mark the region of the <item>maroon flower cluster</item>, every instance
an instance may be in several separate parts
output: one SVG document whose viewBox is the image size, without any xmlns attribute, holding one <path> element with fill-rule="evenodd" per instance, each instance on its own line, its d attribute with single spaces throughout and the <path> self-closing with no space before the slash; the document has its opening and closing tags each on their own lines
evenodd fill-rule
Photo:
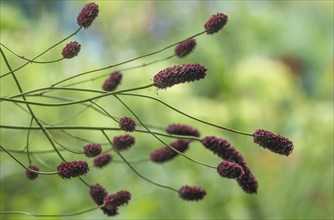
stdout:
<svg viewBox="0 0 334 220">
<path fill-rule="evenodd" d="M 37 178 L 38 177 L 38 173 L 37 173 L 30 170 L 39 171 L 39 168 L 37 166 L 33 165 L 32 165 L 27 168 L 30 168 L 25 170 L 25 174 L 28 179 L 33 180 Z"/>
<path fill-rule="evenodd" d="M 182 198 L 183 200 L 194 201 L 195 201 L 203 199 L 206 194 L 206 191 L 200 187 L 192 186 L 185 185 L 180 188 L 178 192 L 181 199 Z"/>
<path fill-rule="evenodd" d="M 100 144 L 90 143 L 83 147 L 83 151 L 86 156 L 89 157 L 95 157 L 100 154 L 101 154 L 102 150 L 102 148 Z"/>
<path fill-rule="evenodd" d="M 118 71 L 117 72 L 113 72 L 105 81 L 102 87 L 103 90 L 106 91 L 114 91 L 121 82 L 122 78 L 122 73 Z"/>
<path fill-rule="evenodd" d="M 196 40 L 194 39 L 189 39 L 187 40 L 182 42 L 175 47 L 175 55 L 181 58 L 186 56 L 193 51 L 196 45 Z"/>
<path fill-rule="evenodd" d="M 199 137 L 200 135 L 199 131 L 196 129 L 186 125 L 180 124 L 171 124 L 166 128 L 166 132 L 169 134 L 181 135 L 188 136 L 192 136 Z"/>
<path fill-rule="evenodd" d="M 136 122 L 131 118 L 127 117 L 122 117 L 120 120 L 119 125 L 121 129 L 125 131 L 130 132 L 134 131 L 136 126 Z"/>
<path fill-rule="evenodd" d="M 209 34 L 213 34 L 218 32 L 225 26 L 228 21 L 228 16 L 222 13 L 217 13 L 217 14 L 212 16 L 205 24 L 204 27 L 208 35 Z"/>
<path fill-rule="evenodd" d="M 244 174 L 244 172 L 242 166 L 236 163 L 229 161 L 222 161 L 217 167 L 217 172 L 223 177 L 227 178 L 234 179 L 238 178 Z"/>
<path fill-rule="evenodd" d="M 103 153 L 105 154 L 100 154 L 99 156 L 95 157 L 93 163 L 95 167 L 101 168 L 105 166 L 112 161 L 112 155 L 108 153 Z"/>
<path fill-rule="evenodd" d="M 77 177 L 83 175 L 85 175 L 89 170 L 87 162 L 83 161 L 73 161 L 69 162 L 62 162 L 57 168 L 58 174 L 61 178 L 65 179 L 69 179 L 73 177 Z"/>
<path fill-rule="evenodd" d="M 67 44 L 66 45 L 63 49 L 62 52 L 63 58 L 70 59 L 78 55 L 79 51 L 80 53 L 81 46 L 78 42 L 74 41 L 71 42 Z"/>
<path fill-rule="evenodd" d="M 172 159 L 178 155 L 179 154 L 170 148 L 171 147 L 166 146 L 165 147 L 159 148 L 153 151 L 150 155 L 151 160 L 157 163 L 162 163 L 168 161 Z M 186 151 L 188 148 L 189 141 L 187 140 L 180 139 L 170 144 L 170 146 L 182 153 Z"/>
<path fill-rule="evenodd" d="M 105 188 L 99 184 L 97 183 L 98 184 L 90 185 L 89 190 L 89 194 L 90 196 L 97 205 L 102 205 L 104 203 L 104 199 L 107 195 L 108 194 Z"/>
<path fill-rule="evenodd" d="M 92 23 L 98 15 L 99 11 L 98 5 L 92 2 L 87 4 L 86 4 L 79 14 L 77 18 L 77 23 L 79 26 L 83 26 L 84 28 L 88 28 Z"/>
<path fill-rule="evenodd" d="M 180 65 L 167 68 L 163 70 L 162 70 L 155 75 L 153 79 L 154 83 L 154 86 L 161 89 L 173 86 L 177 84 L 199 80 L 205 78 L 207 69 L 203 66 L 199 64 L 183 64 L 185 65 Z"/>
<path fill-rule="evenodd" d="M 288 155 L 292 153 L 294 147 L 292 142 L 287 138 L 283 137 L 279 135 L 276 135 L 271 132 L 266 130 L 259 129 L 254 132 L 253 136 L 254 142 L 265 148 L 266 148 L 275 153 L 288 156 Z"/>
<path fill-rule="evenodd" d="M 244 159 L 240 153 L 232 146 L 231 146 L 229 142 L 221 138 L 217 138 L 213 136 L 207 136 L 202 139 L 201 142 L 204 146 L 205 147 L 210 150 L 221 158 L 225 160 L 233 162 L 238 164 L 243 167 L 244 174 L 237 178 L 237 181 L 240 187 L 247 193 L 252 194 L 257 192 L 258 184 L 258 183 L 256 179 L 248 167 Z"/>
<path fill-rule="evenodd" d="M 114 146 L 118 149 L 116 150 L 125 150 L 130 148 L 135 142 L 135 138 L 133 136 L 129 135 L 120 135 L 122 136 L 117 136 L 113 138 L 113 142 Z"/>
<path fill-rule="evenodd" d="M 104 200 L 105 207 L 108 209 L 111 209 L 128 204 L 128 203 L 131 199 L 131 193 L 125 190 L 122 190 L 114 194 L 111 194 L 105 197 Z"/>
</svg>

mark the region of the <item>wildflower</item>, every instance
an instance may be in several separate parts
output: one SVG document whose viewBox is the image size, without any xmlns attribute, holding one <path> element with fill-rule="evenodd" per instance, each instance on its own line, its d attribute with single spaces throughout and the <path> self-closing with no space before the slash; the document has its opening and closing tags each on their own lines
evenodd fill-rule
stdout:
<svg viewBox="0 0 334 220">
<path fill-rule="evenodd" d="M 104 199 L 108 194 L 105 188 L 99 184 L 97 183 L 98 184 L 90 185 L 89 188 L 89 192 L 90 196 L 97 205 L 102 205 L 104 203 Z"/>
<path fill-rule="evenodd" d="M 86 4 L 79 14 L 77 18 L 77 23 L 79 26 L 83 26 L 84 28 L 88 28 L 92 23 L 98 15 L 99 12 L 98 5 L 92 2 L 87 4 Z"/>
<path fill-rule="evenodd" d="M 130 132 L 134 131 L 136 126 L 136 122 L 131 118 L 127 117 L 122 117 L 120 120 L 120 121 L 119 125 L 122 130 Z"/>
<path fill-rule="evenodd" d="M 86 174 L 89 170 L 87 162 L 83 161 L 73 161 L 69 162 L 63 162 L 57 167 L 58 175 L 64 179 L 69 179 L 73 177 L 77 177 Z"/>
<path fill-rule="evenodd" d="M 222 161 L 217 167 L 217 171 L 220 175 L 221 176 L 227 178 L 234 179 L 239 177 L 243 175 L 244 173 L 242 166 L 236 163 L 229 161 Z"/>
<path fill-rule="evenodd" d="M 199 80 L 205 78 L 207 69 L 203 66 L 199 64 L 183 64 L 185 65 L 180 65 L 167 68 L 163 70 L 162 70 L 155 75 L 153 79 L 154 83 L 154 86 L 161 89 L 173 86 L 174 85 L 187 82 L 191 82 L 197 80 Z"/>
<path fill-rule="evenodd" d="M 103 90 L 106 91 L 114 91 L 120 83 L 122 79 L 122 73 L 118 71 L 117 72 L 113 72 L 105 81 L 102 87 Z"/>
<path fill-rule="evenodd" d="M 243 190 L 245 192 L 249 194 L 256 194 L 257 192 L 258 187 L 258 183 L 255 177 L 250 171 L 248 168 L 244 169 L 245 174 L 238 178 L 237 181 L 239 185 Z"/>
<path fill-rule="evenodd" d="M 172 124 L 167 127 L 166 132 L 169 134 L 181 135 L 188 136 L 192 136 L 199 137 L 200 135 L 198 130 L 186 125 L 180 124 Z"/>
<path fill-rule="evenodd" d="M 99 156 L 95 157 L 93 163 L 95 167 L 103 168 L 101 167 L 103 167 L 112 161 L 112 155 L 108 153 L 103 153 L 105 154 L 100 154 Z"/>
<path fill-rule="evenodd" d="M 62 52 L 63 57 L 67 59 L 70 59 L 78 55 L 79 51 L 80 53 L 81 46 L 78 42 L 74 41 L 71 42 L 67 44 L 66 45 L 63 49 Z"/>
<path fill-rule="evenodd" d="M 178 153 L 171 149 L 167 146 L 164 146 L 166 147 L 159 148 L 153 151 L 150 155 L 151 160 L 155 162 L 160 163 L 165 162 L 172 159 L 178 155 Z M 186 151 L 188 148 L 189 141 L 187 140 L 180 139 L 170 144 L 170 146 L 182 153 Z"/>
<path fill-rule="evenodd" d="M 117 207 L 113 207 L 109 209 L 108 208 L 104 206 L 105 207 L 101 207 L 101 209 L 105 215 L 106 214 L 108 216 L 115 216 L 119 214 L 118 212 L 118 208 Z"/>
<path fill-rule="evenodd" d="M 114 194 L 111 194 L 105 197 L 104 200 L 105 207 L 108 209 L 113 209 L 111 208 L 117 207 L 128 204 L 128 203 L 131 199 L 131 193 L 125 190 L 122 190 Z"/>
<path fill-rule="evenodd" d="M 122 136 L 117 136 L 113 138 L 113 143 L 115 147 L 119 150 L 125 150 L 130 148 L 135 142 L 135 138 L 133 136 L 129 135 L 120 135 Z"/>
<path fill-rule="evenodd" d="M 175 52 L 176 56 L 180 57 L 181 58 L 186 56 L 193 51 L 196 45 L 196 40 L 194 39 L 189 39 L 187 40 L 182 42 L 175 47 Z"/>
<path fill-rule="evenodd" d="M 88 157 L 94 157 L 98 155 L 102 152 L 102 148 L 100 144 L 90 143 L 83 147 L 83 150 L 84 154 Z"/>
<path fill-rule="evenodd" d="M 266 130 L 259 129 L 254 132 L 253 136 L 254 142 L 265 148 L 266 148 L 275 153 L 288 156 L 288 155 L 292 153 L 294 147 L 292 142 L 287 138 L 283 137 L 279 135 L 276 135 L 271 132 Z"/>
<path fill-rule="evenodd" d="M 182 199 L 190 201 L 195 201 L 203 199 L 206 194 L 206 191 L 200 187 L 192 186 L 184 185 L 186 186 L 182 186 L 179 190 L 179 195 Z"/>
<path fill-rule="evenodd" d="M 30 168 L 25 170 L 25 174 L 28 179 L 33 180 L 37 178 L 38 177 L 38 173 L 37 173 L 30 170 L 39 171 L 39 168 L 37 166 L 33 165 L 32 165 L 27 168 Z"/>
<path fill-rule="evenodd" d="M 217 14 L 212 16 L 205 24 L 204 27 L 208 35 L 209 34 L 213 34 L 218 32 L 225 26 L 228 21 L 228 16 L 222 13 L 217 13 Z"/>
</svg>

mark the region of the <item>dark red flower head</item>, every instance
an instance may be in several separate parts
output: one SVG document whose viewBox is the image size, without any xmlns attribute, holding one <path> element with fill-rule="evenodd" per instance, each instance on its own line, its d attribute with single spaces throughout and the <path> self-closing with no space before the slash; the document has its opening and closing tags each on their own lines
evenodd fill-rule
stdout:
<svg viewBox="0 0 334 220">
<path fill-rule="evenodd" d="M 154 86 L 161 89 L 165 88 L 170 87 L 177 84 L 199 80 L 205 78 L 207 69 L 203 66 L 199 64 L 183 64 L 185 65 L 180 65 L 167 68 L 163 70 L 162 70 L 155 75 L 153 79 L 154 83 Z"/>
<path fill-rule="evenodd" d="M 283 137 L 279 135 L 276 135 L 271 132 L 266 130 L 259 129 L 254 132 L 253 136 L 254 142 L 265 148 L 266 148 L 275 153 L 288 156 L 288 155 L 292 153 L 294 147 L 292 142 L 287 138 Z"/>
<path fill-rule="evenodd" d="M 192 186 L 185 185 L 180 188 L 178 192 L 179 192 L 179 195 L 182 199 L 190 201 L 195 201 L 203 199 L 206 194 L 206 191 L 200 187 Z"/>
<path fill-rule="evenodd" d="M 102 205 L 104 203 L 104 199 L 108 194 L 105 188 L 99 184 L 97 183 L 98 184 L 90 185 L 89 188 L 89 192 L 90 196 L 97 205 Z"/>
<path fill-rule="evenodd" d="M 125 190 L 122 190 L 114 194 L 111 194 L 105 197 L 104 200 L 105 206 L 107 209 L 111 209 L 115 207 L 117 207 L 128 204 L 128 203 L 131 199 L 131 193 Z"/>
<path fill-rule="evenodd" d="M 89 170 L 87 162 L 83 161 L 73 161 L 69 162 L 62 162 L 57 168 L 58 174 L 61 178 L 65 179 L 69 179 L 73 177 L 77 177 L 83 175 L 85 175 Z"/>
<path fill-rule="evenodd" d="M 119 150 L 125 150 L 130 148 L 135 142 L 135 138 L 133 136 L 129 135 L 120 135 L 122 136 L 117 136 L 113 138 L 113 143 L 115 147 Z"/>
<path fill-rule="evenodd" d="M 104 206 L 104 207 L 101 208 L 101 209 L 105 215 L 110 216 L 115 216 L 119 214 L 118 212 L 118 208 L 116 207 L 112 207 L 114 208 L 108 209 L 108 208 Z"/>
<path fill-rule="evenodd" d="M 95 157 L 93 163 L 95 167 L 103 168 L 101 167 L 103 167 L 112 161 L 112 155 L 108 153 L 103 153 L 105 154 L 100 154 L 99 156 Z"/>
<path fill-rule="evenodd" d="M 88 28 L 92 23 L 98 15 L 99 11 L 98 5 L 92 2 L 87 4 L 86 4 L 79 14 L 77 18 L 77 23 L 79 26 L 83 26 L 84 28 Z"/>
<path fill-rule="evenodd" d="M 130 132 L 134 131 L 136 126 L 136 123 L 132 118 L 124 116 L 124 117 L 121 118 L 120 121 L 119 125 L 122 130 Z"/>
<path fill-rule="evenodd" d="M 79 51 L 80 53 L 81 46 L 78 42 L 74 41 L 71 42 L 67 44 L 66 45 L 63 49 L 62 52 L 63 57 L 67 59 L 70 59 L 78 55 Z"/>
<path fill-rule="evenodd" d="M 186 56 L 193 51 L 196 45 L 196 40 L 194 39 L 189 39 L 187 40 L 182 42 L 175 47 L 175 55 L 181 58 Z"/>
<path fill-rule="evenodd" d="M 250 171 L 247 167 L 245 170 L 244 168 L 245 173 L 240 177 L 237 180 L 237 181 L 239 185 L 243 190 L 245 192 L 249 194 L 256 194 L 257 192 L 258 187 L 258 183 L 255 177 Z"/>
<path fill-rule="evenodd" d="M 162 163 L 168 161 L 172 159 L 178 155 L 179 154 L 170 148 L 171 147 L 166 146 L 165 147 L 159 148 L 153 151 L 150 155 L 151 160 L 157 163 Z M 180 139 L 170 144 L 170 146 L 179 151 L 183 153 L 184 152 L 188 149 L 188 147 L 189 141 L 187 140 Z"/>
<path fill-rule="evenodd" d="M 166 132 L 169 134 L 181 135 L 188 136 L 192 136 L 199 137 L 200 135 L 198 130 L 186 125 L 180 124 L 171 124 L 167 127 Z"/>
<path fill-rule="evenodd" d="M 122 73 L 117 71 L 118 72 L 113 72 L 105 81 L 102 87 L 103 90 L 106 91 L 114 91 L 121 82 L 122 78 Z"/>
<path fill-rule="evenodd" d="M 222 161 L 217 167 L 217 171 L 220 175 L 221 176 L 227 178 L 234 179 L 238 178 L 244 174 L 244 171 L 242 166 L 236 163 L 229 161 Z"/>
<path fill-rule="evenodd" d="M 39 168 L 37 166 L 33 165 L 29 166 L 28 168 L 32 169 L 30 171 L 29 169 L 27 169 L 25 170 L 25 174 L 28 179 L 33 180 L 37 178 L 38 177 L 38 173 L 31 171 L 32 170 L 36 170 L 34 171 L 39 171 Z"/>
<path fill-rule="evenodd" d="M 209 34 L 213 34 L 218 32 L 225 26 L 228 21 L 228 16 L 222 13 L 217 13 L 217 14 L 212 16 L 205 24 L 204 27 L 208 35 Z"/>
<path fill-rule="evenodd" d="M 102 150 L 102 148 L 100 144 L 90 143 L 83 147 L 83 151 L 86 156 L 89 157 L 94 157 L 100 154 L 101 154 Z"/>
</svg>

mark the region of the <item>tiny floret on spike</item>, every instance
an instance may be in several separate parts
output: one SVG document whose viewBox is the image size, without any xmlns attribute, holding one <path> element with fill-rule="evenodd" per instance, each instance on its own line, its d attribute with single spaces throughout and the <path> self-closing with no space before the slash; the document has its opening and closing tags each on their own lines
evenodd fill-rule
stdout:
<svg viewBox="0 0 334 220">
<path fill-rule="evenodd" d="M 202 200 L 206 194 L 206 191 L 200 187 L 195 186 L 191 186 L 185 185 L 180 188 L 178 192 L 179 192 L 179 196 L 184 200 L 191 201 L 195 201 Z"/>
<path fill-rule="evenodd" d="M 99 11 L 98 5 L 93 2 L 89 3 L 87 3 L 84 7 L 79 14 L 77 18 L 77 23 L 79 26 L 83 26 L 84 28 L 88 28 L 92 23 L 98 15 Z"/>
<path fill-rule="evenodd" d="M 204 27 L 208 35 L 209 34 L 213 34 L 218 32 L 225 26 L 228 21 L 228 16 L 222 13 L 217 13 L 217 14 L 212 16 L 205 24 Z"/>
<path fill-rule="evenodd" d="M 74 41 L 71 42 L 67 44 L 66 45 L 63 49 L 62 52 L 63 58 L 70 59 L 78 55 L 79 51 L 80 53 L 81 46 L 78 42 Z"/>
</svg>

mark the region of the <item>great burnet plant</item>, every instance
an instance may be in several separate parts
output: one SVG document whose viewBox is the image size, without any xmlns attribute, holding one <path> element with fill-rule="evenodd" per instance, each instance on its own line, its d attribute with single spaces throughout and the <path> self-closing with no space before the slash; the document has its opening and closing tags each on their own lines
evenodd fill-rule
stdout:
<svg viewBox="0 0 334 220">
<path fill-rule="evenodd" d="M 69 216 L 81 214 L 99 208 L 106 216 L 115 216 L 119 213 L 119 209 L 130 202 L 133 195 L 127 190 L 121 190 L 110 194 L 105 187 L 96 182 L 90 183 L 85 179 L 90 173 L 106 167 L 113 162 L 113 155 L 119 156 L 126 165 L 139 177 L 149 183 L 176 193 L 184 201 L 198 201 L 204 199 L 208 192 L 201 187 L 185 184 L 177 188 L 160 184 L 143 175 L 127 160 L 122 151 L 131 150 L 137 141 L 133 135 L 137 132 L 144 133 L 161 142 L 153 152 L 146 152 L 148 159 L 156 164 L 167 163 L 180 156 L 195 163 L 215 170 L 223 178 L 235 180 L 244 192 L 254 195 L 258 190 L 258 182 L 241 154 L 227 140 L 207 134 L 201 138 L 200 129 L 194 128 L 181 122 L 173 123 L 162 129 L 156 126 L 148 125 L 136 114 L 136 110 L 129 107 L 120 97 L 127 96 L 150 99 L 159 102 L 168 108 L 194 120 L 205 124 L 244 136 L 252 137 L 254 143 L 275 153 L 287 156 L 293 152 L 293 144 L 289 139 L 260 128 L 253 133 L 243 132 L 218 125 L 199 119 L 181 111 L 154 97 L 138 94 L 132 92 L 154 87 L 158 90 L 201 80 L 207 77 L 207 72 L 210 68 L 197 63 L 183 64 L 177 64 L 167 67 L 156 73 L 147 86 L 136 86 L 127 89 L 117 90 L 123 79 L 123 71 L 139 68 L 169 59 L 173 57 L 182 58 L 193 52 L 196 46 L 196 37 L 205 33 L 211 35 L 219 32 L 228 23 L 228 16 L 223 13 L 216 13 L 204 23 L 204 30 L 186 39 L 159 50 L 116 64 L 80 73 L 62 80 L 49 86 L 29 91 L 23 91 L 19 80 L 15 74 L 29 63 L 36 64 L 46 64 L 74 58 L 79 55 L 81 45 L 75 41 L 68 42 L 61 51 L 62 57 L 54 61 L 40 62 L 35 60 L 49 50 L 54 49 L 82 30 L 90 27 L 99 14 L 99 6 L 95 3 L 87 3 L 77 17 L 78 30 L 66 38 L 60 41 L 32 59 L 28 59 L 18 55 L 2 43 L 0 49 L 1 54 L 10 72 L 0 74 L 0 79 L 7 77 L 13 78 L 19 93 L 1 98 L 1 105 L 10 104 L 23 105 L 32 119 L 27 127 L 1 124 L 1 129 L 28 129 L 26 148 L 20 152 L 10 149 L 6 146 L 0 145 L 2 152 L 5 152 L 23 167 L 27 179 L 35 180 L 42 175 L 55 175 L 68 181 L 77 178 L 88 187 L 87 194 L 96 205 L 96 207 L 75 213 L 54 215 L 11 211 L 0 211 L 4 214 L 26 214 L 36 216 Z M 103 148 L 101 143 L 96 143 L 96 140 L 87 141 L 79 151 L 74 151 L 61 144 L 49 131 L 58 130 L 76 139 L 86 141 L 85 137 L 73 137 L 67 130 L 71 127 L 66 126 L 50 124 L 40 119 L 31 106 L 48 106 L 84 105 L 109 118 L 115 122 L 114 127 L 75 127 L 76 129 L 100 131 L 111 147 L 111 151 Z M 37 130 L 42 132 L 49 142 L 60 163 L 53 164 L 54 170 L 50 172 L 42 171 L 43 164 L 37 165 L 38 161 L 32 162 L 31 155 L 35 153 L 29 146 L 30 131 Z M 100 77 L 92 74 L 108 69 L 146 57 L 152 56 L 174 47 L 173 54 L 167 58 L 155 60 L 149 63 L 117 70 L 110 73 L 102 85 L 96 85 L 96 90 L 72 87 L 88 81 L 92 81 Z M 190 147 L 194 141 L 202 144 L 203 151 L 207 149 L 217 156 L 222 160 L 217 166 L 212 166 L 193 159 L 185 154 Z M 98 100 L 110 96 L 115 97 L 132 115 L 113 116 L 108 111 L 98 104 Z M 47 94 L 56 90 L 70 90 L 78 92 L 89 92 L 97 95 L 84 100 L 66 98 L 57 96 L 47 96 Z M 14 69 L 13 69 L 3 50 L 7 50 L 20 58 L 24 59 L 28 62 Z M 77 154 L 82 154 L 81 160 L 69 161 L 62 154 L 62 150 Z M 29 101 L 30 97 L 40 96 L 46 100 L 57 99 L 63 101 L 58 103 Z M 15 153 L 26 153 L 28 160 L 28 166 L 16 158 Z M 123 134 L 110 137 L 106 131 L 121 131 Z M 174 139 L 169 144 L 162 140 L 162 136 Z M 82 75 L 92 75 L 90 79 L 81 80 Z M 68 80 L 78 79 L 75 83 L 65 84 Z M 148 162 L 147 166 L 154 166 Z M 94 166 L 90 168 L 90 164 Z"/>
</svg>

